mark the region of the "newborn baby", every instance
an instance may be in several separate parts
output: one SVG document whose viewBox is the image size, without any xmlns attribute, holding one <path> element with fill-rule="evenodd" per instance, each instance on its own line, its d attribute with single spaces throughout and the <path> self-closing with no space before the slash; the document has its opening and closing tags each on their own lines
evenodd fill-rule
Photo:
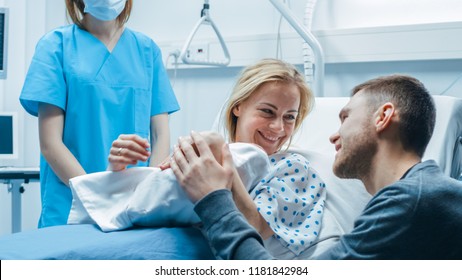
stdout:
<svg viewBox="0 0 462 280">
<path fill-rule="evenodd" d="M 183 191 L 171 169 L 162 171 L 158 168 L 148 167 L 135 167 L 117 172 L 107 171 L 83 175 L 70 179 L 70 185 L 73 196 L 72 205 L 67 224 L 81 224 L 86 223 L 96 224 L 104 231 L 122 230 L 136 225 L 153 227 L 178 226 L 190 225 L 201 221 L 193 210 L 194 206 Z M 244 185 L 249 192 L 258 184 L 263 177 L 271 171 L 268 155 L 260 148 L 255 145 L 246 143 L 230 143 L 229 147 L 237 170 Z"/>
</svg>

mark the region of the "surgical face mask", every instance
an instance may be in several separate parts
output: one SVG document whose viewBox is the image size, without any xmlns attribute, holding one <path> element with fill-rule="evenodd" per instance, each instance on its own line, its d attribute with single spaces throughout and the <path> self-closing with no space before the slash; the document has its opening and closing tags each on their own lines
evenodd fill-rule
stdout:
<svg viewBox="0 0 462 280">
<path fill-rule="evenodd" d="M 125 7 L 126 0 L 84 0 L 85 7 L 84 12 L 90 14 L 96 18 L 103 21 L 108 21 L 116 19 L 118 17 Z"/>
</svg>

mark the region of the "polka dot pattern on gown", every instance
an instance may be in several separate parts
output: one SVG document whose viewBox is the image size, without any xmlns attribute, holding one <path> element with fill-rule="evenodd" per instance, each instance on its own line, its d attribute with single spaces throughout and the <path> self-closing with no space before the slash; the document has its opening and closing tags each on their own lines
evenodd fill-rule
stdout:
<svg viewBox="0 0 462 280">
<path fill-rule="evenodd" d="M 315 242 L 320 231 L 322 218 L 326 196 L 326 186 L 316 171 L 311 167 L 309 162 L 301 155 L 294 153 L 279 153 L 270 156 L 270 162 L 273 166 L 271 173 L 266 175 L 254 189 L 250 193 L 260 213 L 274 232 L 273 238 L 278 239 L 284 246 L 291 250 L 294 254 L 298 255 Z"/>
</svg>

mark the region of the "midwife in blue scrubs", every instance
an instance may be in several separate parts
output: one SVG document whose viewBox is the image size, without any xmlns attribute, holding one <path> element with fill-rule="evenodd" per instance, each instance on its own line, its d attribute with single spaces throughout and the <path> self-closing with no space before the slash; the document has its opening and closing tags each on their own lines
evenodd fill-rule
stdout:
<svg viewBox="0 0 462 280">
<path fill-rule="evenodd" d="M 167 115 L 180 109 L 169 82 L 168 76 L 163 66 L 160 48 L 147 36 L 124 27 L 132 9 L 132 0 L 66 0 L 67 11 L 74 24 L 58 28 L 43 36 L 38 43 L 20 96 L 20 102 L 27 112 L 38 117 L 41 154 L 41 192 L 42 210 L 39 222 L 40 227 L 66 224 L 72 201 L 72 196 L 68 183 L 70 178 L 87 173 L 103 171 L 108 169 L 108 156 L 120 156 L 134 149 L 113 147 L 113 143 L 123 143 L 124 140 L 139 143 L 143 148 L 138 157 L 137 165 L 148 165 L 155 166 L 168 156 L 170 139 Z"/>
</svg>

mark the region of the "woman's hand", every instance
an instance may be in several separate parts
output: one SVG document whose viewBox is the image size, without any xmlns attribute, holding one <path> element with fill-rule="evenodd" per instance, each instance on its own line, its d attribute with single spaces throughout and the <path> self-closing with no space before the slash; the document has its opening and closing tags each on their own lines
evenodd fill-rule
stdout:
<svg viewBox="0 0 462 280">
<path fill-rule="evenodd" d="M 109 163 L 108 170 L 115 171 L 120 171 L 125 169 L 129 165 L 133 165 L 140 161 L 147 161 L 151 154 L 149 150 L 150 145 L 147 139 L 144 139 L 135 134 L 125 135 L 121 134 L 113 143 L 108 158 Z"/>
<path fill-rule="evenodd" d="M 170 160 L 172 156 L 171 154 L 170 156 L 169 156 L 162 161 L 157 167 L 161 169 L 162 170 L 169 169 L 170 167 Z"/>
<path fill-rule="evenodd" d="M 180 139 L 179 146 L 175 146 L 173 154 L 170 163 L 172 169 L 178 181 L 190 198 L 192 202 L 196 202 L 208 194 L 216 190 L 223 189 L 230 189 L 232 183 L 234 167 L 232 157 L 227 144 L 223 144 L 221 150 L 222 161 L 217 161 L 204 137 L 197 132 L 191 132 L 191 138 L 195 145 L 195 148 L 186 138 Z"/>
</svg>

